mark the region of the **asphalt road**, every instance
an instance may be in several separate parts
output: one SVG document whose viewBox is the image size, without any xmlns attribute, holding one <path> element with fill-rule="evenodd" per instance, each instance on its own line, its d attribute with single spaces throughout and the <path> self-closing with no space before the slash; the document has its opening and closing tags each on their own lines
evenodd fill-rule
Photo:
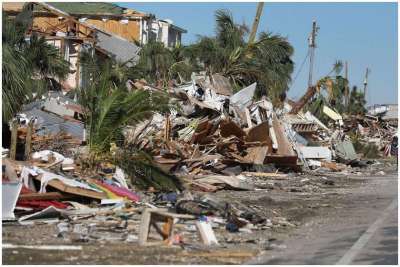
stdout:
<svg viewBox="0 0 400 267">
<path fill-rule="evenodd" d="M 301 227 L 292 235 L 281 244 L 282 249 L 267 250 L 264 254 L 246 263 L 249 264 L 263 264 L 298 265 L 327 264 L 332 265 L 336 264 L 389 265 L 398 265 L 398 235 L 397 174 L 364 178 L 366 183 L 358 189 L 350 189 L 345 193 L 348 197 L 348 202 L 337 205 L 328 215 L 314 219 Z"/>
</svg>

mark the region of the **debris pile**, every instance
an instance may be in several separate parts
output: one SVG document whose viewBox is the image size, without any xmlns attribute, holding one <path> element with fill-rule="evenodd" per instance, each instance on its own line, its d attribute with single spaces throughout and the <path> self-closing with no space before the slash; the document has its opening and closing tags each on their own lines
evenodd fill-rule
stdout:
<svg viewBox="0 0 400 267">
<path fill-rule="evenodd" d="M 392 144 L 396 138 L 397 128 L 397 120 L 389 120 L 385 119 L 384 113 L 380 113 L 375 116 L 368 114 L 364 116 L 354 116 L 348 117 L 345 121 L 345 132 L 350 135 L 351 134 L 357 136 L 358 141 L 365 146 L 370 145 L 376 146 L 378 151 L 381 151 L 383 155 L 388 156 L 395 155 L 395 151 L 390 151 Z"/>
<path fill-rule="evenodd" d="M 171 86 L 168 90 L 172 101 L 178 102 L 180 107 L 166 115 L 156 114 L 149 120 L 124 129 L 124 147 L 134 147 L 151 155 L 154 164 L 165 172 L 176 176 L 184 185 L 183 190 L 158 191 L 151 187 L 140 191 L 120 166 L 106 162 L 90 173 L 85 171 L 85 160 L 75 156 L 76 148 L 83 145 L 83 140 L 72 133 L 58 129 L 44 134 L 42 130 L 49 126 L 34 115 L 20 117 L 11 123 L 17 138 L 9 151 L 3 151 L 3 221 L 14 220 L 23 225 L 42 223 L 57 225 L 59 239 L 71 242 L 134 242 L 142 246 L 155 245 L 177 245 L 189 249 L 201 246 L 228 246 L 243 242 L 249 242 L 266 247 L 268 241 L 256 236 L 258 231 L 278 227 L 295 227 L 296 223 L 282 216 L 269 214 L 253 205 L 218 198 L 215 193 L 224 189 L 241 191 L 270 190 L 280 190 L 290 192 L 312 193 L 335 184 L 335 179 L 327 178 L 329 171 L 346 176 L 353 167 L 365 167 L 368 162 L 363 162 L 357 154 L 349 137 L 351 130 L 357 129 L 358 134 L 369 141 L 374 138 L 386 141 L 393 133 L 394 127 L 367 116 L 363 118 L 351 117 L 343 119 L 341 115 L 326 106 L 322 110 L 331 121 L 326 125 L 308 111 L 304 113 L 298 104 L 285 102 L 281 108 L 274 107 L 266 97 L 254 101 L 256 82 L 234 93 L 227 78 L 217 74 L 210 76 L 193 74 L 191 83 Z M 46 100 L 44 106 L 63 114 L 54 116 L 65 116 L 67 105 Z M 131 84 L 131 90 L 160 90 L 141 80 Z M 17 141 L 24 143 L 24 161 L 14 161 Z M 316 178 L 309 177 L 296 181 L 292 180 L 292 172 L 304 172 L 314 174 Z M 80 108 L 75 106 L 69 118 L 78 118 Z M 280 181 L 291 181 L 292 185 L 284 189 Z"/>
</svg>

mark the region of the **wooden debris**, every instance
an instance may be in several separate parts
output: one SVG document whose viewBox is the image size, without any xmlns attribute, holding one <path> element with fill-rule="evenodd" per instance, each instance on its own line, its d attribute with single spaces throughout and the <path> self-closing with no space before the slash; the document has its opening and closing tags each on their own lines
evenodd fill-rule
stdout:
<svg viewBox="0 0 400 267">
<path fill-rule="evenodd" d="M 60 191 L 65 193 L 69 193 L 75 195 L 77 195 L 89 198 L 99 199 L 99 200 L 107 198 L 107 195 L 103 192 L 98 192 L 90 190 L 77 187 L 74 187 L 66 185 L 60 181 L 55 179 L 53 180 L 48 181 L 48 185 L 55 188 Z M 34 178 L 40 181 L 41 179 L 41 175 L 37 175 L 39 176 L 34 176 Z"/>
<path fill-rule="evenodd" d="M 15 160 L 16 158 L 17 139 L 17 137 L 18 124 L 16 120 L 15 119 L 11 124 L 11 137 L 10 154 L 10 159 Z"/>
<path fill-rule="evenodd" d="M 242 172 L 241 174 L 248 176 L 257 177 L 264 177 L 269 178 L 267 177 L 276 178 L 285 178 L 289 177 L 285 174 L 274 173 L 256 172 Z"/>
<path fill-rule="evenodd" d="M 145 209 L 142 215 L 139 230 L 139 240 L 138 242 L 140 246 L 147 246 L 165 244 L 171 244 L 174 233 L 174 219 L 196 219 L 196 217 L 191 215 L 179 214 L 171 213 L 161 209 Z M 152 225 L 162 237 L 165 240 L 162 242 L 158 241 L 154 242 L 148 241 L 149 233 Z M 156 222 L 160 222 L 164 223 L 164 224 L 161 230 L 158 226 Z"/>
</svg>

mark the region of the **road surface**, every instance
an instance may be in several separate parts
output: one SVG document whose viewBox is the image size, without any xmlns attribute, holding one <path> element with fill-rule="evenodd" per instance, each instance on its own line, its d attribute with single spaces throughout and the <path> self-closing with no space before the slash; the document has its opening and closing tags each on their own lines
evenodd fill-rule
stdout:
<svg viewBox="0 0 400 267">
<path fill-rule="evenodd" d="M 323 218 L 316 218 L 298 229 L 295 233 L 278 245 L 281 249 L 268 250 L 258 257 L 247 262 L 247 264 L 280 264 L 285 265 L 300 264 L 304 265 L 319 264 L 332 264 L 393 265 L 398 265 L 398 236 L 397 174 L 383 176 L 365 177 L 365 185 L 357 189 L 348 189 L 348 203 L 342 203 Z"/>
</svg>

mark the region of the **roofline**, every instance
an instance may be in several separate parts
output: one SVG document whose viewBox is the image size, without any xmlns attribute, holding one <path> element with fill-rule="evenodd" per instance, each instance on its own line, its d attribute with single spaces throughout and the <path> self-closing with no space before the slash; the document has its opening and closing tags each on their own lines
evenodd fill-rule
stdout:
<svg viewBox="0 0 400 267">
<path fill-rule="evenodd" d="M 187 30 L 173 24 L 171 24 L 171 27 L 183 33 L 187 33 Z"/>
<path fill-rule="evenodd" d="M 123 13 L 124 14 L 104 13 L 68 13 L 71 16 L 102 16 L 113 17 L 138 19 L 143 18 L 150 18 L 154 15 L 148 13 L 144 13 L 134 10 L 121 7 L 124 10 L 130 10 L 135 11 L 131 14 L 127 14 Z M 23 8 L 19 9 L 10 9 L 6 10 L 3 6 L 2 10 L 7 13 L 17 13 L 21 12 Z M 36 10 L 32 12 L 35 14 L 41 14 L 52 13 L 47 10 Z M 40 2 L 31 2 L 35 4 L 40 4 L 40 3 L 48 5 L 57 10 L 63 12 L 67 13 L 64 11 L 55 7 L 48 3 Z M 26 2 L 22 2 L 20 3 L 24 3 Z"/>
<path fill-rule="evenodd" d="M 170 23 L 166 20 L 159 19 L 159 21 L 165 22 L 167 23 L 173 28 L 183 33 L 187 33 L 187 30 L 180 27 L 176 25 Z"/>
<path fill-rule="evenodd" d="M 90 18 L 97 17 L 108 17 L 112 18 L 129 19 L 134 19 L 151 18 L 151 14 L 140 14 L 142 13 L 136 14 L 128 14 L 130 15 L 125 14 L 121 14 L 103 13 L 67 13 L 71 16 L 78 17 L 86 17 Z M 36 15 L 49 15 L 53 14 L 52 12 L 46 11 L 34 11 L 33 14 Z M 14 13 L 18 13 L 14 11 L 13 12 Z M 9 13 L 13 13 L 11 12 L 9 12 Z"/>
</svg>

